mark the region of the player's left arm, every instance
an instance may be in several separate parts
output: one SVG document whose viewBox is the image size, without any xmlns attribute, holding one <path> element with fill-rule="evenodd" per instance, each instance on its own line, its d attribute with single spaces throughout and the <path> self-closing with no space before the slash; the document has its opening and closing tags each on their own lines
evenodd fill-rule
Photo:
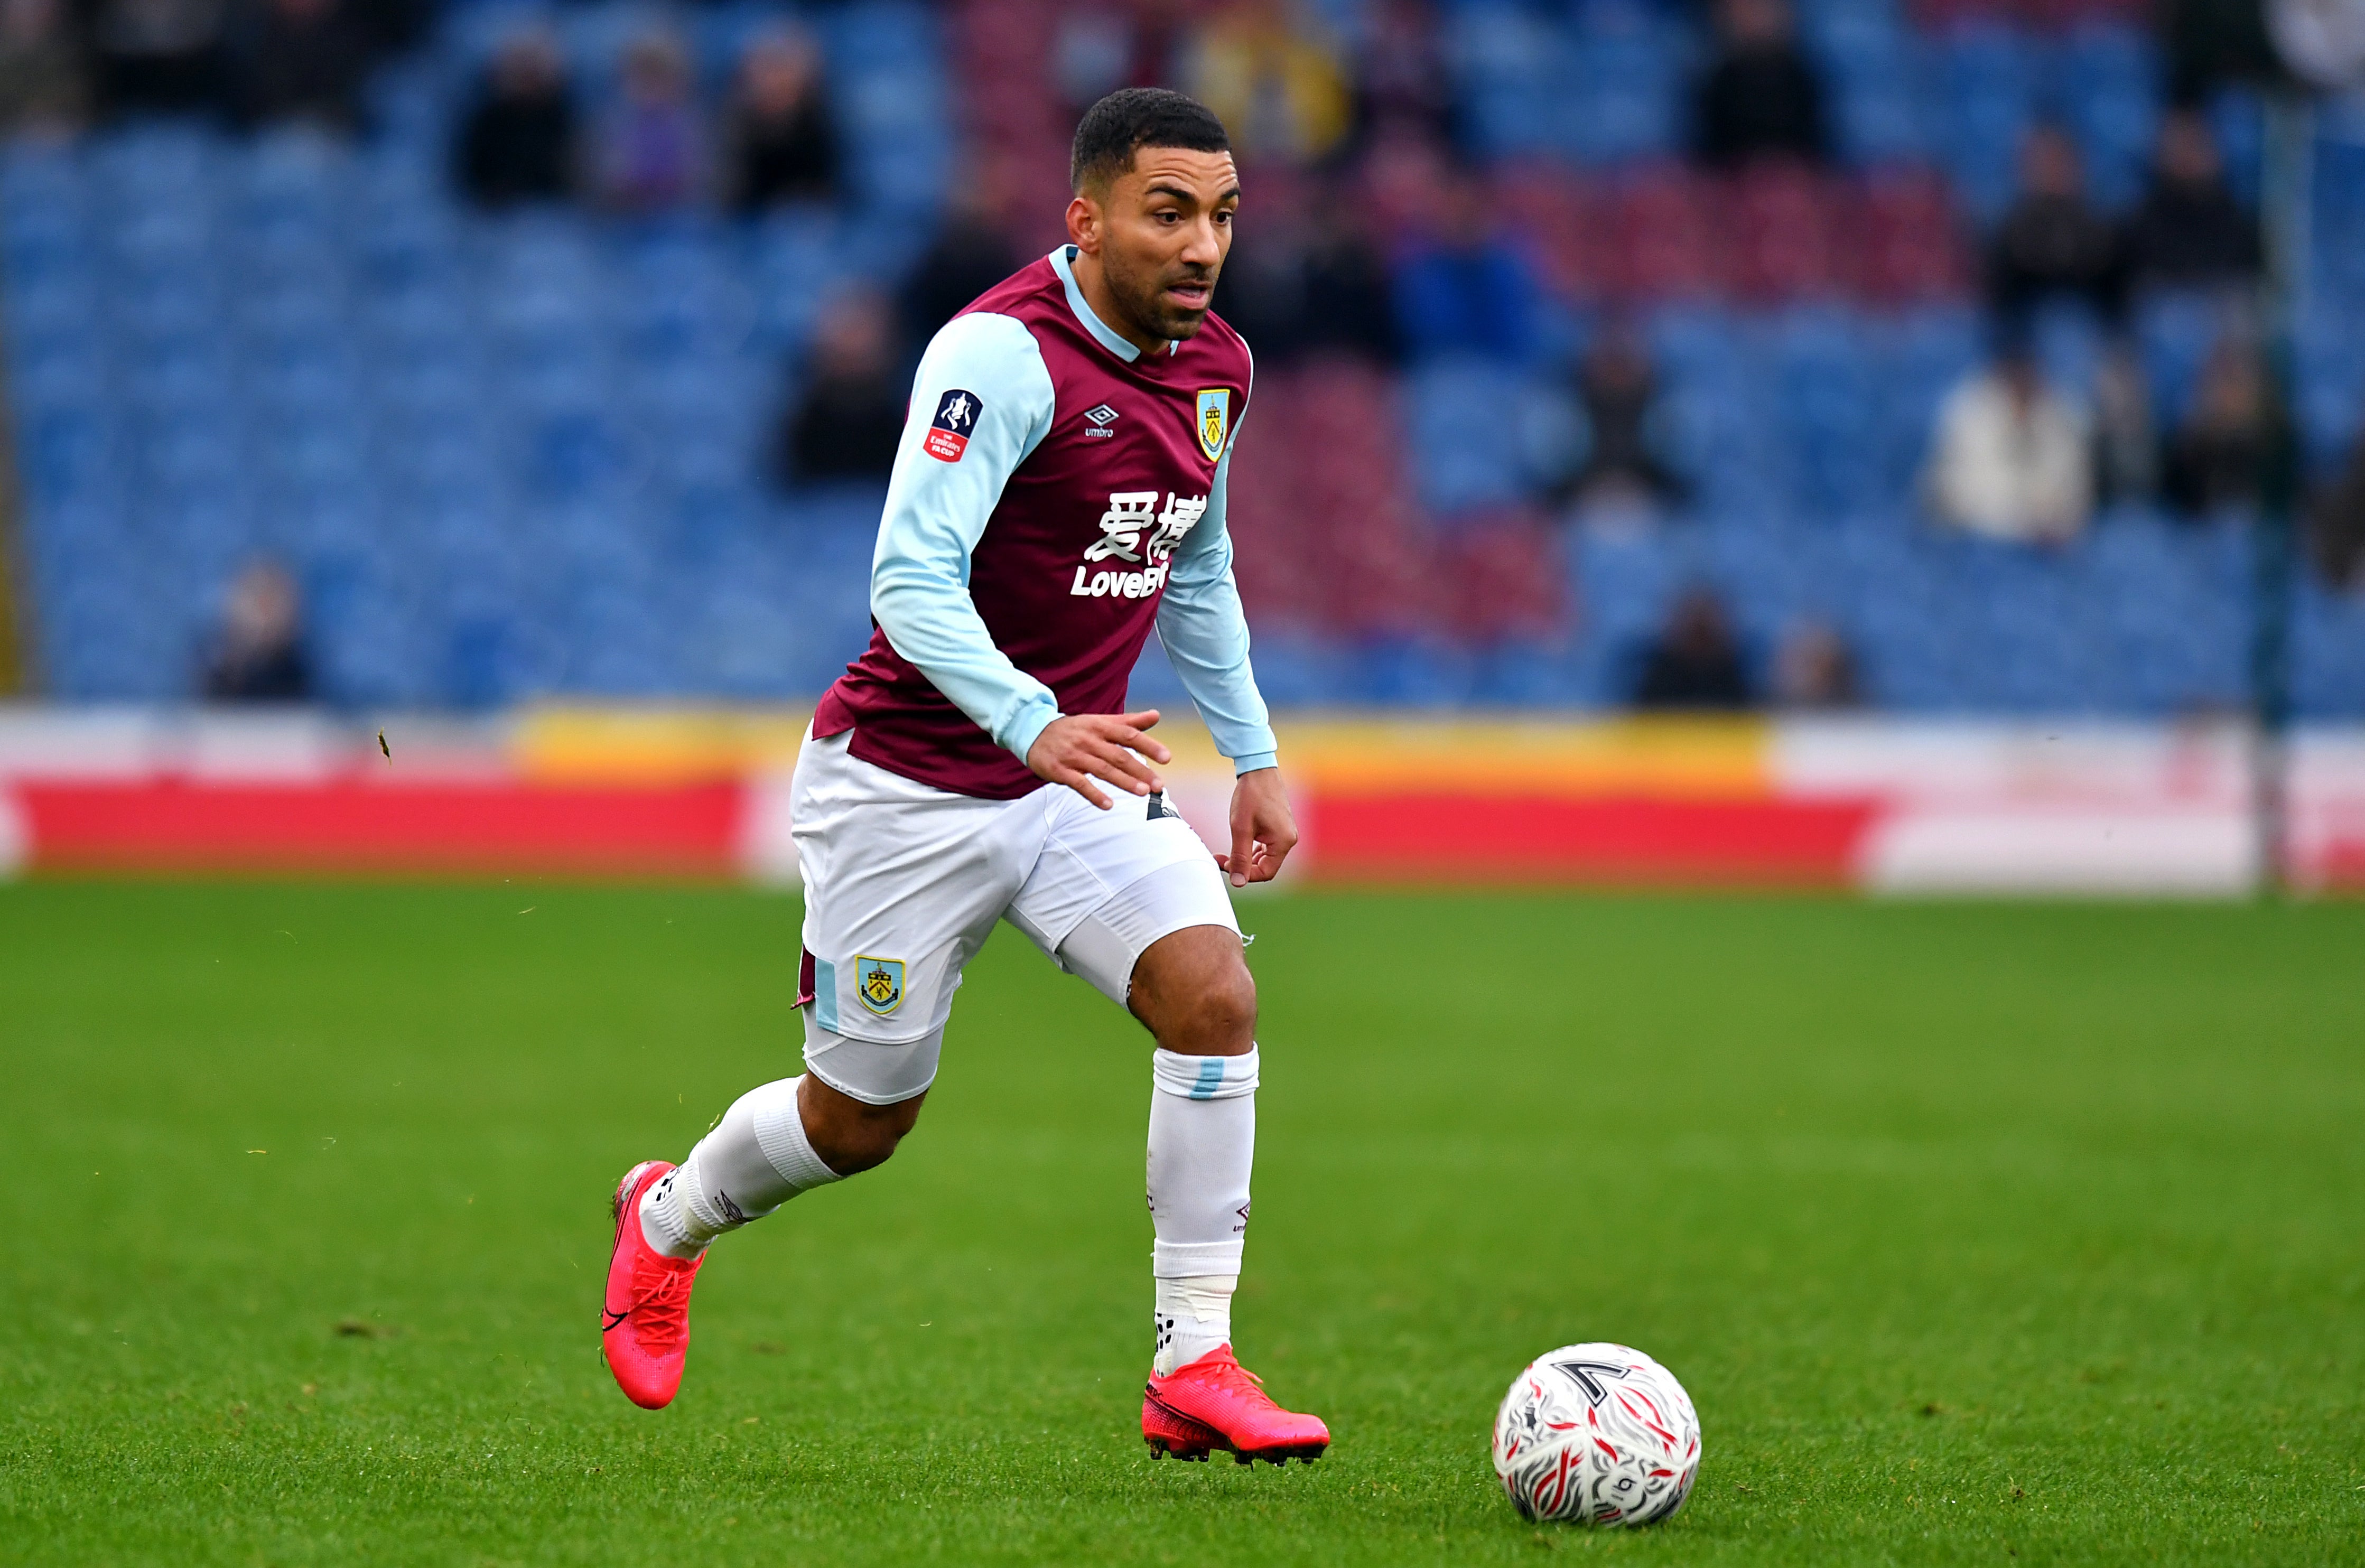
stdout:
<svg viewBox="0 0 2365 1568">
<path fill-rule="evenodd" d="M 1272 879 L 1299 839 L 1278 765 L 1277 742 L 1250 661 L 1250 634 L 1233 574 L 1227 510 L 1230 454 L 1228 446 L 1216 468 L 1205 512 L 1175 548 L 1157 623 L 1161 644 L 1221 751 L 1234 761 L 1237 779 L 1230 812 L 1231 851 L 1216 858 L 1236 887 Z"/>
</svg>

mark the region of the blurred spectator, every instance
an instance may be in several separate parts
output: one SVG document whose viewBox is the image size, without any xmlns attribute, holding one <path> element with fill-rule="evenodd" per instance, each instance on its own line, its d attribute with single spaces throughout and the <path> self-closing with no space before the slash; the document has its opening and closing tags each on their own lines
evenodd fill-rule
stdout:
<svg viewBox="0 0 2365 1568">
<path fill-rule="evenodd" d="M 241 110 L 255 124 L 305 123 L 322 129 L 350 133 L 358 122 L 358 93 L 371 61 L 370 38 L 340 0 L 266 0 L 251 44 L 241 63 Z"/>
<path fill-rule="evenodd" d="M 828 201 L 837 193 L 840 157 L 831 108 L 824 91 L 819 55 L 811 41 L 801 33 L 779 31 L 756 39 L 744 55 L 726 125 L 726 166 L 731 208 L 745 215 L 795 201 Z"/>
<path fill-rule="evenodd" d="M 203 674 L 203 689 L 207 699 L 225 701 L 302 701 L 312 694 L 309 665 L 302 645 L 300 603 L 296 585 L 284 567 L 264 561 L 246 567 L 230 586 L 219 636 Z"/>
<path fill-rule="evenodd" d="M 1299 165 L 1317 162 L 1340 145 L 1351 127 L 1352 100 L 1342 67 L 1332 50 L 1306 25 L 1303 14 L 1287 0 L 1230 0 L 1201 31 L 1184 66 L 1185 87 L 1224 120 L 1234 149 L 1244 163 L 1269 159 Z"/>
<path fill-rule="evenodd" d="M 1376 241 L 1367 229 L 1367 205 L 1349 189 L 1333 185 L 1318 192 L 1309 206 L 1304 256 L 1304 311 L 1298 324 L 1299 347 L 1306 353 L 1345 355 L 1384 365 L 1395 364 L 1402 353 L 1388 270 Z"/>
<path fill-rule="evenodd" d="M 1260 205 L 1256 220 L 1239 229 L 1219 276 L 1216 309 L 1253 345 L 1260 362 L 1279 365 L 1300 358 L 1310 257 L 1307 216 L 1284 203 L 1276 208 Z"/>
<path fill-rule="evenodd" d="M 1723 600 L 1706 588 L 1693 588 L 1679 597 L 1660 636 L 1646 650 L 1634 700 L 1637 706 L 1648 709 L 1738 710 L 1752 706 L 1753 698 L 1740 650 Z"/>
<path fill-rule="evenodd" d="M 1939 409 L 1929 484 L 1931 502 L 1941 520 L 1971 533 L 2030 543 L 2058 543 L 2082 530 L 2092 504 L 2091 447 L 2085 417 L 2047 386 L 2023 340 L 2008 338 L 1991 366 L 1967 378 L 1948 394 Z"/>
<path fill-rule="evenodd" d="M 1720 50 L 1696 91 L 1694 144 L 1698 159 L 1714 167 L 1733 168 L 1761 158 L 1776 157 L 1821 162 L 1830 153 L 1821 84 L 1814 67 L 1797 45 L 1792 13 L 1786 0 L 1721 0 L 1716 11 Z"/>
<path fill-rule="evenodd" d="M 1777 706 L 1796 710 L 1833 710 L 1859 707 L 1863 700 L 1852 650 L 1835 628 L 1817 620 L 1794 625 L 1776 653 L 1773 674 L 1773 697 Z"/>
<path fill-rule="evenodd" d="M 1615 326 L 1603 331 L 1580 362 L 1575 377 L 1575 392 L 1585 418 L 1586 440 L 1579 465 L 1564 487 L 1564 498 L 1581 508 L 1606 506 L 1625 509 L 1679 502 L 1687 487 L 1663 457 L 1661 388 L 1646 347 L 1630 329 Z"/>
<path fill-rule="evenodd" d="M 0 134 L 57 136 L 77 129 L 87 118 L 89 92 L 85 63 L 62 13 L 60 0 L 0 0 Z"/>
<path fill-rule="evenodd" d="M 1027 260 L 1010 239 L 1004 220 L 1007 199 L 997 166 L 981 165 L 957 178 L 947 197 L 947 208 L 935 236 L 904 285 L 898 301 L 905 353 L 915 355 L 942 326 L 978 297 L 1018 270 Z"/>
<path fill-rule="evenodd" d="M 783 422 L 777 457 L 783 486 L 849 480 L 884 480 L 890 475 L 905 419 L 909 386 L 897 374 L 889 311 L 883 300 L 866 292 L 844 296 L 832 306 L 820 324 L 809 362 L 810 379 Z"/>
<path fill-rule="evenodd" d="M 1279 211 L 1259 204 L 1257 221 L 1242 230 L 1224 266 L 1216 308 L 1255 348 L 1261 362 L 1282 365 L 1312 355 L 1357 358 L 1385 365 L 1399 357 L 1389 270 L 1362 230 L 1360 204 L 1317 184 L 1313 198 L 1301 204 L 1278 203 Z"/>
<path fill-rule="evenodd" d="M 2140 364 L 2124 346 L 2114 346 L 2104 353 L 2096 369 L 2094 390 L 2094 437 L 2093 473 L 2098 505 L 2106 507 L 2147 501 L 2158 492 L 2158 453 L 2147 388 Z"/>
<path fill-rule="evenodd" d="M 1409 135 L 1430 140 L 1445 140 L 1453 131 L 1453 88 L 1447 71 L 1447 50 L 1439 36 L 1437 18 L 1427 0 L 1382 0 L 1369 7 L 1352 75 L 1356 100 L 1357 140 L 1364 144 L 1395 135 Z"/>
<path fill-rule="evenodd" d="M 629 213 L 654 214 L 678 209 L 701 198 L 709 185 L 708 148 L 694 100 L 689 59 L 680 42 L 669 34 L 660 32 L 643 35 L 626 48 L 622 61 L 622 95 L 600 126 L 598 153 L 599 192 L 610 206 Z"/>
<path fill-rule="evenodd" d="M 1990 300 L 2010 330 L 2021 330 L 2039 303 L 2064 297 L 2086 303 L 2106 321 L 2117 320 L 2124 291 L 2123 252 L 2118 232 L 2087 195 L 2082 162 L 2075 143 L 2059 128 L 2043 124 L 2029 131 L 2021 151 L 2021 191 L 2000 225 L 1989 260 Z"/>
<path fill-rule="evenodd" d="M 226 0 L 99 0 L 93 32 L 105 105 L 111 113 L 210 113 L 224 108 L 227 90 L 224 43 Z"/>
<path fill-rule="evenodd" d="M 2246 338 L 2230 334 L 2217 343 L 2203 368 L 2186 417 L 2169 441 L 2162 466 L 2162 491 L 2172 507 L 2191 518 L 2204 518 L 2229 509 L 2252 507 L 2259 500 L 2265 465 L 2276 448 L 2282 420 L 2259 353 Z"/>
<path fill-rule="evenodd" d="M 511 37 L 496 52 L 475 102 L 463 123 L 456 157 L 458 183 L 472 200 L 487 207 L 565 198 L 572 191 L 577 169 L 577 124 L 563 59 L 556 39 L 543 30 L 530 30 Z"/>
<path fill-rule="evenodd" d="M 2194 286 L 2247 280 L 2257 274 L 2261 263 L 2259 228 L 2225 185 L 2218 146 L 2207 120 L 2195 109 L 2170 110 L 2160 126 L 2152 187 L 2131 221 L 2128 249 L 2132 267 L 2140 282 L 2164 286 Z"/>
<path fill-rule="evenodd" d="M 373 59 L 381 59 L 410 50 L 423 41 L 443 9 L 441 0 L 347 0 L 353 17 L 365 39 Z"/>
<path fill-rule="evenodd" d="M 1535 347 L 1536 287 L 1524 259 L 1494 230 L 1494 207 L 1484 180 L 1466 174 L 1443 189 L 1436 216 L 1440 232 L 1409 249 L 1396 265 L 1394 291 L 1397 320 L 1406 343 L 1417 354 L 1467 353 L 1519 362 L 1529 358 Z"/>
<path fill-rule="evenodd" d="M 2353 591 L 2365 590 L 2365 431 L 2351 443 L 2346 465 L 2317 490 L 2309 510 L 2309 542 L 2317 568 L 2330 585 Z"/>
</svg>

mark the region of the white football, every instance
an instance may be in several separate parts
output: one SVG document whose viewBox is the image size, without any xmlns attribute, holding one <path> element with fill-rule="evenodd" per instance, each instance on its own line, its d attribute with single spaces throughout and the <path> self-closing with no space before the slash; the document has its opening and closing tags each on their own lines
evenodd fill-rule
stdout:
<svg viewBox="0 0 2365 1568">
<path fill-rule="evenodd" d="M 1514 1380 L 1499 1409 L 1493 1434 L 1494 1465 L 1511 1504 L 1528 1519 L 1640 1526 L 1663 1521 L 1678 1512 L 1693 1485 L 1701 1452 L 1699 1427 L 1690 1398 L 1673 1374 L 1647 1355 L 1622 1345 L 1599 1342 L 1566 1346 L 1536 1359 Z"/>
</svg>

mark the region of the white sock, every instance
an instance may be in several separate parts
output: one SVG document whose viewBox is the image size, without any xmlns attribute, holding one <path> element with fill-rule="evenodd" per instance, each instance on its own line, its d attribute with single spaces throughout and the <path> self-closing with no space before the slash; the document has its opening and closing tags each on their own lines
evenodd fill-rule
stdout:
<svg viewBox="0 0 2365 1568">
<path fill-rule="evenodd" d="M 678 1168 L 651 1186 L 638 1206 L 644 1235 L 654 1250 L 673 1258 L 695 1257 L 717 1235 L 768 1215 L 798 1193 L 841 1179 L 816 1156 L 803 1128 L 797 1101 L 801 1077 L 762 1085 L 739 1098 Z"/>
<path fill-rule="evenodd" d="M 1230 1305 L 1239 1276 L 1233 1274 L 1155 1279 L 1156 1340 L 1153 1365 L 1154 1375 L 1163 1376 L 1230 1341 Z"/>
<path fill-rule="evenodd" d="M 1161 1377 L 1230 1340 L 1229 1305 L 1241 1265 L 1250 1207 L 1259 1055 L 1254 1047 L 1241 1057 L 1185 1056 L 1161 1049 L 1153 1052 L 1153 1090 L 1148 1147 L 1148 1194 L 1154 1226 L 1153 1271 L 1156 1286 L 1154 1373 Z"/>
</svg>

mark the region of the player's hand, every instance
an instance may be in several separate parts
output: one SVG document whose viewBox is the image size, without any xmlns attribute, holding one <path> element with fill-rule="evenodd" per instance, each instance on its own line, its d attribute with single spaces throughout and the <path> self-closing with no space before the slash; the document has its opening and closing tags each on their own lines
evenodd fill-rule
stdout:
<svg viewBox="0 0 2365 1568">
<path fill-rule="evenodd" d="M 1097 809 L 1109 810 L 1113 802 L 1093 783 L 1096 778 L 1138 797 L 1163 789 L 1160 777 L 1142 760 L 1143 756 L 1160 764 L 1172 760 L 1167 748 L 1145 734 L 1160 720 L 1155 710 L 1118 715 L 1084 714 L 1059 717 L 1047 725 L 1029 748 L 1026 760 L 1031 770 L 1044 779 L 1073 789 Z"/>
<path fill-rule="evenodd" d="M 1230 810 L 1231 854 L 1216 856 L 1219 868 L 1227 873 L 1232 887 L 1272 880 L 1299 838 L 1278 767 L 1264 767 L 1244 774 L 1237 781 Z"/>
</svg>

